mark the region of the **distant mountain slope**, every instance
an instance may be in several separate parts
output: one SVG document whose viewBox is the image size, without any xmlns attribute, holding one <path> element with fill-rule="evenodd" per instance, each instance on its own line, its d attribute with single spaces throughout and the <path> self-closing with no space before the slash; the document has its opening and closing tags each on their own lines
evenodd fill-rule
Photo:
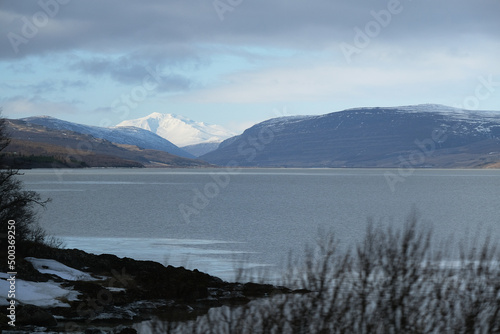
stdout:
<svg viewBox="0 0 500 334">
<path fill-rule="evenodd" d="M 117 127 L 132 126 L 148 130 L 166 139 L 180 147 L 198 144 L 215 143 L 219 143 L 226 139 L 235 135 L 232 131 L 228 130 L 221 126 L 194 121 L 185 117 L 171 114 L 153 113 L 145 117 L 132 120 L 126 120 L 117 125 Z"/>
<path fill-rule="evenodd" d="M 6 120 L 6 131 L 11 139 L 11 144 L 1 153 L 5 153 L 7 162 L 19 168 L 34 168 L 43 167 L 47 168 L 72 167 L 198 167 L 209 165 L 203 161 L 180 157 L 160 150 L 144 149 L 133 145 L 117 144 L 104 139 L 64 129 L 59 130 L 20 120 Z"/>
<path fill-rule="evenodd" d="M 195 156 L 195 157 L 199 157 L 210 152 L 215 150 L 219 147 L 220 143 L 221 142 L 206 142 L 208 143 L 203 143 L 185 146 L 182 147 L 182 149 Z"/>
<path fill-rule="evenodd" d="M 188 158 L 194 158 L 195 156 L 181 149 L 167 140 L 149 131 L 134 127 L 116 127 L 108 128 L 78 124 L 46 116 L 39 117 L 29 117 L 20 120 L 30 123 L 41 125 L 51 129 L 62 130 L 67 130 L 107 140 L 114 143 L 137 146 L 144 149 L 149 149 L 160 150 L 175 155 Z"/>
<path fill-rule="evenodd" d="M 406 163 L 414 167 L 473 167 L 484 166 L 500 161 L 500 112 L 473 111 L 461 110 L 439 105 L 420 105 L 390 108 L 365 108 L 351 109 L 319 116 L 285 117 L 269 120 L 258 124 L 246 130 L 242 135 L 231 138 L 221 143 L 218 149 L 199 158 L 218 165 L 237 164 L 241 166 L 286 167 L 399 167 Z"/>
</svg>

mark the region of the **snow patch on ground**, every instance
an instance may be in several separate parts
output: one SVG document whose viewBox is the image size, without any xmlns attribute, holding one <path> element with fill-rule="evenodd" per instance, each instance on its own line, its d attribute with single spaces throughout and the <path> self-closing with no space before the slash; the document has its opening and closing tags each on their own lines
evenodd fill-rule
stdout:
<svg viewBox="0 0 500 334">
<path fill-rule="evenodd" d="M 10 275 L 6 273 L 0 272 L 0 279 L 6 279 L 10 278 Z"/>
<path fill-rule="evenodd" d="M 17 278 L 15 282 L 16 287 L 15 298 L 18 302 L 35 305 L 41 307 L 69 307 L 70 305 L 64 301 L 77 301 L 79 292 L 63 288 L 62 288 L 60 284 L 53 282 L 37 282 L 25 281 Z M 3 278 L 7 274 L 2 273 L 2 278 L 0 280 L 0 291 L 9 291 L 10 283 Z M 5 296 L 0 297 L 0 306 L 7 306 L 8 302 Z"/>
<path fill-rule="evenodd" d="M 87 281 L 98 280 L 89 274 L 73 268 L 67 266 L 57 261 L 49 259 L 40 259 L 32 257 L 24 258 L 31 263 L 35 269 L 44 274 L 50 274 L 55 275 L 65 280 L 74 281 L 80 280 L 81 281 Z"/>
<path fill-rule="evenodd" d="M 68 301 L 77 301 L 79 293 L 76 291 L 64 288 L 58 283 L 52 281 L 46 282 L 34 282 L 22 280 L 16 278 L 15 283 L 15 299 L 19 302 L 26 304 L 30 304 L 41 307 L 69 307 Z M 49 259 L 40 259 L 32 257 L 24 258 L 31 263 L 35 269 L 41 273 L 55 275 L 65 280 L 70 281 L 82 280 L 86 281 L 99 280 L 89 274 L 67 266 L 57 261 Z M 9 274 L 0 272 L 0 291 L 9 291 L 10 287 L 10 282 L 6 280 L 11 277 Z M 8 306 L 7 293 L 0 298 L 0 306 Z"/>
</svg>

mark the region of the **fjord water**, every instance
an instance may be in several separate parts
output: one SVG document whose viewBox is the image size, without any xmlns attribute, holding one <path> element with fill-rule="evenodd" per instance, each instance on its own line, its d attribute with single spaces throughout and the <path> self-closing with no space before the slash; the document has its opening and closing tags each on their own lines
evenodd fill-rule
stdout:
<svg viewBox="0 0 500 334">
<path fill-rule="evenodd" d="M 223 169 L 70 169 L 66 170 L 27 170 L 21 178 L 27 188 L 53 199 L 41 213 L 40 223 L 50 233 L 63 239 L 67 248 L 77 248 L 96 253 L 107 253 L 195 268 L 229 280 L 233 279 L 235 270 L 244 263 L 246 267 L 267 267 L 272 274 L 285 263 L 290 250 L 299 255 L 307 244 L 314 243 L 319 230 L 332 230 L 343 245 L 348 245 L 363 237 L 368 217 L 401 226 L 412 209 L 416 207 L 424 225 L 432 226 L 435 237 L 444 238 L 451 236 L 456 240 L 479 231 L 500 237 L 500 170 L 416 170 L 401 177 L 396 170 L 372 169 L 241 169 L 230 171 Z M 388 182 L 387 175 L 393 182 L 398 175 L 396 183 Z"/>
</svg>

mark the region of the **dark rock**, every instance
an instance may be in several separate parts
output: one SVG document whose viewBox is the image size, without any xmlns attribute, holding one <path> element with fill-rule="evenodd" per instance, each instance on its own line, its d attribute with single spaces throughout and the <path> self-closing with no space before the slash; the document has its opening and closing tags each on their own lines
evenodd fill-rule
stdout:
<svg viewBox="0 0 500 334">
<path fill-rule="evenodd" d="M 248 297 L 257 297 L 268 296 L 273 295 L 279 293 L 288 293 L 292 291 L 288 289 L 283 287 L 278 287 L 268 284 L 247 283 L 243 285 L 242 294 Z"/>
<path fill-rule="evenodd" d="M 57 322 L 51 313 L 39 307 L 32 305 L 23 305 L 18 307 L 16 317 L 16 324 L 25 326 L 23 325 L 43 326 L 50 327 L 57 326 Z"/>
<path fill-rule="evenodd" d="M 93 282 L 80 281 L 76 281 L 74 282 L 69 282 L 67 285 L 71 286 L 76 290 L 80 291 L 85 296 L 96 296 L 103 288 L 102 286 L 98 284 Z"/>
<path fill-rule="evenodd" d="M 151 261 L 138 261 L 128 258 L 119 258 L 114 255 L 107 254 L 99 255 L 89 254 L 83 251 L 75 249 L 57 249 L 38 245 L 25 252 L 31 256 L 53 259 L 73 268 L 92 272 L 93 274 L 111 277 L 110 286 L 126 288 L 130 297 L 136 300 L 143 299 L 176 299 L 190 301 L 208 297 L 208 286 L 221 284 L 222 280 L 196 270 L 188 270 L 182 267 L 178 268 L 170 266 L 166 267 L 159 263 Z"/>
<path fill-rule="evenodd" d="M 84 331 L 85 334 L 106 334 L 106 332 L 100 329 L 96 328 L 89 328 Z"/>
<path fill-rule="evenodd" d="M 130 321 L 142 319 L 137 315 L 137 312 L 135 312 L 126 307 L 107 306 L 101 311 L 96 313 L 96 316 L 91 319 L 91 322 L 95 323 L 104 322 L 111 324 L 112 323 L 122 323 L 126 321 Z"/>
<path fill-rule="evenodd" d="M 118 334 L 137 334 L 137 331 L 135 329 L 131 328 L 125 328 L 120 331 L 116 333 Z"/>
<path fill-rule="evenodd" d="M 182 267 L 177 268 L 150 261 L 139 261 L 128 258 L 120 258 L 111 254 L 96 255 L 75 249 L 59 249 L 29 243 L 22 248 L 23 256 L 33 256 L 39 258 L 53 259 L 70 267 L 90 273 L 99 280 L 89 282 L 79 281 L 64 281 L 62 285 L 79 292 L 79 300 L 70 302 L 71 308 L 51 308 L 51 314 L 64 318 L 66 322 L 72 322 L 86 326 L 90 324 L 97 326 L 103 323 L 112 324 L 134 323 L 156 316 L 172 322 L 192 320 L 208 311 L 212 307 L 241 305 L 248 303 L 251 299 L 273 295 L 279 293 L 290 293 L 289 289 L 267 285 L 251 283 L 244 284 L 224 282 L 220 279 L 195 270 L 189 270 Z"/>
<path fill-rule="evenodd" d="M 46 275 L 41 273 L 33 267 L 31 263 L 23 258 L 19 258 L 16 264 L 17 278 L 29 281 L 38 282 L 46 282 L 50 279 L 50 275 Z"/>
</svg>

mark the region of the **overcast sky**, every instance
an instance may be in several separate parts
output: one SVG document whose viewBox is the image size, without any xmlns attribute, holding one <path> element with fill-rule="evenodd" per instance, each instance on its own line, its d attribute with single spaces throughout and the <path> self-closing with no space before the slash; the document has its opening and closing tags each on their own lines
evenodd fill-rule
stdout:
<svg viewBox="0 0 500 334">
<path fill-rule="evenodd" d="M 361 106 L 390 106 L 434 103 L 478 109 L 500 110 L 500 0 L 344 0 L 160 0 L 142 1 L 120 0 L 41 0 L 37 1 L 1 0 L 0 5 L 0 103 L 5 117 L 16 118 L 37 115 L 48 115 L 66 120 L 93 125 L 114 125 L 125 119 L 142 117 L 154 112 L 179 114 L 200 121 L 224 125 L 234 130 L 241 130 L 257 122 L 281 115 L 320 114 Z"/>
</svg>

